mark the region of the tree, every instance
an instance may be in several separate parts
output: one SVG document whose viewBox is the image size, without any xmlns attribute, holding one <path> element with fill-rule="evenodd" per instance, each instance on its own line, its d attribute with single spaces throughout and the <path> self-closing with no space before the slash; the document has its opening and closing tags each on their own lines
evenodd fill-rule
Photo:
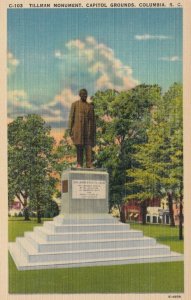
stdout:
<svg viewBox="0 0 191 300">
<path fill-rule="evenodd" d="M 114 125 L 113 112 L 112 104 L 118 92 L 114 90 L 107 90 L 103 92 L 99 91 L 92 97 L 95 109 L 96 125 L 96 145 L 94 148 L 94 163 L 96 167 L 101 168 L 106 168 L 109 173 L 110 177 L 109 194 L 109 206 L 110 210 L 114 203 L 117 205 L 120 203 L 119 199 L 120 199 L 119 195 L 120 191 L 117 184 L 116 185 L 115 174 L 119 161 L 118 157 L 119 155 L 119 146 L 115 137 L 116 137 Z"/>
<path fill-rule="evenodd" d="M 73 166 L 74 162 L 76 162 L 76 152 L 75 145 L 74 145 L 70 136 L 68 130 L 66 130 L 62 139 L 59 143 L 59 144 L 56 148 L 55 152 L 54 153 L 55 162 L 54 167 L 55 171 L 59 174 L 59 178 L 61 176 L 61 172 L 66 169 Z"/>
<path fill-rule="evenodd" d="M 49 201 L 45 207 L 44 207 L 42 212 L 42 216 L 46 218 L 49 217 L 47 218 L 52 217 L 50 218 L 57 216 L 59 213 L 59 208 L 57 203 L 53 200 Z"/>
<path fill-rule="evenodd" d="M 175 82 L 164 95 L 160 108 L 158 115 L 158 124 L 163 119 L 163 125 L 166 129 L 167 134 L 166 139 L 168 142 L 166 146 L 168 149 L 168 162 L 169 160 L 168 168 L 165 169 L 166 175 L 161 181 L 168 195 L 169 209 L 171 220 L 171 226 L 175 226 L 172 205 L 173 199 L 180 203 L 180 225 L 179 236 L 181 240 L 183 237 L 182 232 L 182 211 L 183 189 L 183 121 L 182 100 L 183 96 L 182 85 Z"/>
<path fill-rule="evenodd" d="M 28 213 L 29 203 L 36 209 L 39 223 L 41 221 L 40 214 L 41 207 L 47 199 L 51 197 L 54 192 L 55 180 L 52 176 L 53 168 L 52 170 L 53 157 L 52 155 L 54 140 L 50 135 L 50 127 L 46 125 L 44 120 L 38 115 L 33 114 L 18 118 L 8 125 L 8 173 L 9 195 L 9 202 L 11 202 L 16 196 L 24 207 L 25 215 L 25 220 L 29 219 Z"/>
<path fill-rule="evenodd" d="M 107 168 L 110 176 L 110 207 L 115 204 L 120 205 L 126 194 L 126 189 L 125 185 L 126 181 L 126 170 L 131 168 L 132 161 L 131 156 L 133 152 L 133 144 L 145 142 L 147 124 L 149 120 L 151 108 L 158 102 L 161 96 L 161 90 L 159 86 L 141 85 L 129 91 L 118 92 L 114 90 L 108 90 L 104 92 L 98 91 L 93 97 L 93 101 L 95 105 L 95 109 L 97 128 L 97 145 L 95 150 L 96 166 Z"/>
<path fill-rule="evenodd" d="M 160 197 L 165 193 L 168 197 L 169 209 L 171 222 L 171 226 L 174 226 L 174 221 L 172 204 L 173 198 L 177 198 L 182 199 L 183 187 L 183 156 L 182 125 L 182 85 L 175 83 L 161 99 L 151 112 L 152 116 L 147 131 L 147 142 L 133 146 L 135 152 L 132 156 L 134 165 L 132 165 L 132 169 L 127 171 L 127 175 L 129 178 L 127 185 L 128 193 L 127 199 L 137 198 L 141 201 L 158 196 Z"/>
<path fill-rule="evenodd" d="M 121 183 L 123 187 L 123 197 L 126 196 L 126 170 L 131 170 L 133 162 L 132 159 L 132 155 L 134 151 L 134 145 L 141 144 L 145 142 L 147 137 L 146 134 L 151 115 L 150 112 L 152 109 L 161 98 L 161 88 L 157 85 L 148 85 L 142 84 L 127 92 L 121 92 L 117 97 L 115 102 L 113 106 L 115 114 L 115 130 L 119 141 L 120 149 L 119 159 L 120 161 L 118 176 L 121 176 Z"/>
<path fill-rule="evenodd" d="M 131 169 L 127 170 L 127 174 L 128 180 L 126 185 L 128 194 L 126 198 L 126 201 L 133 199 L 139 200 L 143 208 L 143 224 L 145 224 L 146 211 L 145 207 L 149 200 L 155 197 L 161 197 L 164 186 L 162 184 L 162 180 L 164 183 L 165 177 L 164 173 L 169 163 L 167 156 L 165 159 L 165 150 L 168 152 L 168 145 L 163 142 L 165 137 L 163 128 L 156 124 L 151 121 L 152 123 L 151 127 L 147 131 L 147 141 L 146 143 L 134 145 L 134 153 L 132 156 L 132 165 Z M 164 149 L 165 145 L 167 148 Z"/>
<path fill-rule="evenodd" d="M 53 195 L 55 191 L 55 187 L 56 179 L 48 175 L 43 176 L 45 175 L 42 173 L 38 172 L 32 177 L 31 182 L 31 186 L 36 187 L 30 190 L 30 196 L 29 207 L 34 211 L 36 211 L 37 215 L 37 222 L 41 224 L 41 219 L 43 215 L 44 210 L 51 206 L 52 199 L 52 195 Z"/>
<path fill-rule="evenodd" d="M 175 83 L 169 90 L 165 95 L 165 100 L 171 103 L 169 118 L 170 128 L 170 141 L 171 153 L 170 157 L 171 161 L 170 175 L 172 182 L 172 189 L 175 197 L 180 209 L 179 216 L 179 239 L 182 240 L 183 238 L 183 103 L 182 99 L 183 97 L 182 84 Z"/>
</svg>

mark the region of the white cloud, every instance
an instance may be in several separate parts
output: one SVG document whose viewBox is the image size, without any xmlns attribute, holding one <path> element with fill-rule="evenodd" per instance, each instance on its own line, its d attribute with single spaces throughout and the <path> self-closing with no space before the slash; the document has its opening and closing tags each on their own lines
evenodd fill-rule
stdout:
<svg viewBox="0 0 191 300">
<path fill-rule="evenodd" d="M 44 120 L 48 123 L 60 124 L 62 122 L 67 122 L 67 112 L 71 105 L 75 100 L 79 99 L 79 96 L 73 94 L 72 90 L 68 89 L 64 89 L 61 93 L 55 96 L 53 100 L 46 104 L 35 104 L 29 102 L 29 98 L 27 94 L 24 90 L 12 90 L 8 91 L 8 109 L 9 123 L 15 118 L 20 115 L 26 115 L 30 113 L 39 114 L 43 117 Z"/>
<path fill-rule="evenodd" d="M 103 63 L 100 62 L 96 62 L 96 63 L 90 66 L 88 70 L 90 73 L 95 73 L 95 74 L 99 72 L 104 73 L 105 68 Z"/>
<path fill-rule="evenodd" d="M 84 49 L 85 45 L 83 42 L 77 39 L 78 40 L 73 40 L 69 41 L 66 45 L 67 48 L 72 49 L 70 48 L 75 48 L 80 49 L 78 50 Z"/>
<path fill-rule="evenodd" d="M 165 35 L 155 35 L 145 34 L 143 35 L 135 35 L 134 37 L 135 39 L 140 41 L 143 40 L 163 40 L 170 39 L 170 37 Z"/>
<path fill-rule="evenodd" d="M 112 89 L 113 87 L 113 85 L 110 80 L 109 76 L 105 73 L 106 74 L 102 74 L 96 82 L 96 85 L 97 89 L 106 89 L 104 88 Z"/>
<path fill-rule="evenodd" d="M 94 45 L 96 44 L 96 41 L 94 37 L 90 36 L 86 38 L 86 40 L 89 44 Z"/>
<path fill-rule="evenodd" d="M 137 85 L 138 81 L 133 78 L 131 67 L 123 63 L 115 54 L 113 50 L 103 43 L 98 43 L 94 37 L 89 36 L 83 40 L 69 40 L 63 49 L 57 49 L 53 52 L 55 59 L 60 61 L 59 65 L 60 79 L 63 85 L 63 89 L 53 97 L 49 103 L 43 104 L 32 104 L 32 98 L 23 90 L 16 89 L 8 92 L 8 114 L 10 118 L 14 118 L 20 115 L 25 115 L 29 113 L 36 113 L 41 115 L 45 121 L 52 125 L 54 128 L 62 126 L 67 124 L 68 114 L 71 104 L 79 98 L 78 92 L 80 89 L 85 87 L 89 92 L 90 96 L 98 90 L 115 89 L 119 91 L 123 90 L 127 90 Z M 12 67 L 18 67 L 19 62 L 10 52 L 8 58 Z M 87 101 L 90 101 L 89 96 Z"/>
<path fill-rule="evenodd" d="M 77 93 L 80 88 L 85 87 L 93 93 L 100 89 L 100 90 L 107 89 L 115 89 L 119 91 L 123 90 L 127 90 L 134 87 L 138 84 L 137 80 L 133 78 L 132 73 L 132 69 L 130 66 L 126 65 L 117 57 L 112 49 L 106 45 L 97 41 L 94 37 L 89 36 L 84 40 L 72 40 L 67 43 L 65 49 L 57 50 L 57 54 L 56 56 L 58 59 L 63 58 L 63 63 L 60 69 L 62 68 L 62 80 L 65 85 L 65 89 L 73 90 Z M 71 101 L 61 100 L 68 106 Z M 65 61 L 62 54 L 65 53 Z M 63 99 L 67 98 L 64 95 Z"/>
<path fill-rule="evenodd" d="M 10 75 L 14 72 L 16 68 L 19 64 L 20 63 L 18 59 L 16 58 L 15 57 L 12 53 L 13 52 L 8 52 L 7 55 L 7 63 L 8 69 L 7 67 L 8 75 Z"/>
<path fill-rule="evenodd" d="M 60 52 L 62 51 L 58 50 L 55 50 L 54 56 L 59 59 L 64 59 L 64 54 Z"/>
<path fill-rule="evenodd" d="M 49 107 L 54 107 L 58 105 L 56 104 L 58 104 L 65 107 L 71 107 L 71 104 L 79 98 L 79 96 L 75 95 L 72 91 L 71 89 L 67 88 L 65 89 L 63 89 L 60 94 L 56 95 L 54 99 L 49 105 Z"/>
<path fill-rule="evenodd" d="M 10 65 L 17 66 L 19 64 L 19 60 L 15 58 L 13 54 L 10 52 L 9 51 L 7 55 L 8 61 L 8 62 Z"/>
<path fill-rule="evenodd" d="M 28 97 L 27 93 L 23 90 L 12 90 L 8 91 L 8 102 L 12 104 L 12 107 L 19 108 L 32 108 L 32 106 L 28 101 Z"/>
<path fill-rule="evenodd" d="M 8 106 L 7 104 L 8 119 L 8 123 L 14 120 L 17 116 L 22 116 L 31 113 L 35 110 L 35 106 L 31 104 L 28 100 L 28 96 L 26 92 L 23 90 L 15 89 L 13 90 L 9 90 L 7 94 L 7 100 Z"/>
<path fill-rule="evenodd" d="M 93 49 L 85 49 L 83 52 L 84 57 L 86 57 L 88 61 L 89 62 L 93 62 L 94 61 L 94 57 L 95 53 Z"/>
<path fill-rule="evenodd" d="M 159 60 L 172 62 L 181 61 L 181 58 L 178 56 L 172 56 L 168 57 L 163 57 L 159 58 Z"/>
</svg>

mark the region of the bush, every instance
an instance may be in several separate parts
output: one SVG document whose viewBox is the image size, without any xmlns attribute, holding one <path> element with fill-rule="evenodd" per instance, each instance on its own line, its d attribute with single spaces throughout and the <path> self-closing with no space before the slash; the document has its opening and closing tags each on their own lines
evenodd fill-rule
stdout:
<svg viewBox="0 0 191 300">
<path fill-rule="evenodd" d="M 41 213 L 41 217 L 44 218 L 52 218 L 58 215 L 59 214 L 59 210 L 58 206 L 56 202 L 52 200 L 50 200 L 47 205 L 43 208 L 42 207 Z M 30 209 L 34 209 L 32 210 L 30 210 L 30 217 L 36 217 L 37 215 L 37 214 L 34 207 Z"/>
</svg>

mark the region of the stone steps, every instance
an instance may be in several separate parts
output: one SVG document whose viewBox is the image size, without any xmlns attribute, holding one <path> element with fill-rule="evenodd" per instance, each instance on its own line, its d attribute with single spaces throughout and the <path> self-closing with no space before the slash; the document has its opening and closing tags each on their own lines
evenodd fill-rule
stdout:
<svg viewBox="0 0 191 300">
<path fill-rule="evenodd" d="M 58 251 L 56 252 L 67 250 L 67 251 L 74 250 L 83 250 L 88 249 L 86 250 L 97 249 L 106 249 L 114 247 L 116 248 L 125 247 L 134 247 L 149 246 L 147 247 L 153 246 L 156 244 L 156 240 L 152 238 L 147 237 L 135 238 L 126 238 L 124 239 L 120 238 L 116 238 L 114 237 L 110 239 L 106 239 L 102 240 L 103 239 L 92 240 L 91 238 L 88 240 L 79 240 L 77 244 L 76 241 L 56 241 L 58 242 L 50 241 L 46 241 L 38 236 L 39 235 L 34 232 L 26 232 L 25 235 L 26 239 L 30 241 L 34 248 L 38 250 L 40 252 L 46 252 Z"/>
<path fill-rule="evenodd" d="M 78 260 L 80 261 L 86 259 L 101 259 L 110 258 L 116 259 L 124 257 L 141 256 L 147 255 L 168 254 L 169 256 L 170 252 L 169 247 L 161 245 L 154 246 L 148 247 L 149 246 L 144 247 L 124 248 L 109 248 L 107 249 L 75 250 L 59 252 L 49 252 L 39 253 L 35 248 L 31 247 L 31 243 L 23 238 L 17 240 L 19 245 L 28 261 L 32 263 L 33 262 L 45 262 L 50 261 L 54 262 L 61 261 L 66 261 L 70 262 Z"/>
<path fill-rule="evenodd" d="M 16 243 L 10 243 L 9 248 L 11 254 L 17 266 L 18 270 L 32 270 L 39 269 L 62 268 L 66 268 L 90 266 L 95 266 L 118 265 L 130 264 L 141 263 L 149 263 L 164 262 L 181 261 L 183 260 L 182 256 L 177 254 L 178 253 L 172 252 L 167 255 L 165 254 L 161 255 L 152 255 L 132 257 L 119 257 L 116 259 L 111 258 L 97 259 L 90 259 L 76 260 L 68 262 L 69 261 L 65 261 L 51 262 L 53 261 L 44 262 L 38 263 L 40 262 L 33 263 L 29 262 L 20 250 L 20 249 Z"/>
<path fill-rule="evenodd" d="M 101 213 L 103 214 L 80 214 L 78 215 L 74 214 L 62 215 L 62 214 L 55 217 L 54 219 L 54 223 L 58 225 L 77 225 L 86 224 L 84 225 L 93 224 L 104 224 L 102 225 L 109 224 L 120 224 L 124 225 L 123 223 L 119 222 L 119 219 L 111 217 L 111 215 L 109 214 L 105 214 Z M 124 224 L 127 225 L 129 224 Z"/>
<path fill-rule="evenodd" d="M 53 222 L 44 222 L 44 228 L 47 228 L 47 230 L 57 233 L 62 233 L 66 232 L 70 233 L 81 232 L 88 232 L 107 231 L 125 231 L 128 229 L 130 229 L 130 226 L 128 224 L 118 223 L 113 224 L 109 223 L 93 224 L 56 224 Z"/>
<path fill-rule="evenodd" d="M 148 237 L 144 237 L 142 231 L 132 230 L 128 224 L 123 224 L 108 216 L 96 219 L 72 219 L 58 217 L 50 222 L 45 222 L 43 226 L 34 228 L 33 232 L 25 232 L 25 237 L 17 238 L 15 243 L 9 243 L 9 249 L 18 269 L 21 270 L 51 268 L 63 268 L 89 266 L 127 264 L 166 261 L 173 261 L 184 260 L 181 254 L 170 252 L 170 247 L 158 244 L 155 239 Z"/>
<path fill-rule="evenodd" d="M 75 241 L 82 240 L 89 240 L 91 235 L 91 239 L 97 240 L 98 239 L 112 238 L 114 235 L 118 238 L 141 237 L 143 236 L 143 232 L 135 230 L 117 231 L 111 231 L 113 230 L 107 231 L 103 231 L 105 230 L 100 231 L 96 231 L 78 232 L 61 232 L 63 233 L 57 232 L 53 232 L 44 227 L 35 227 L 34 232 L 37 232 L 39 236 L 47 241 L 68 241 L 77 240 Z"/>
</svg>

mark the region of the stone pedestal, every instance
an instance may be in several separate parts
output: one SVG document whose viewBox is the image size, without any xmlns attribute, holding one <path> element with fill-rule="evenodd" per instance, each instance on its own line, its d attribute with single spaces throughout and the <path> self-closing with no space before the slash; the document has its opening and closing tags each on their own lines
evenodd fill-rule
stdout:
<svg viewBox="0 0 191 300">
<path fill-rule="evenodd" d="M 107 214 L 109 209 L 108 208 L 109 199 L 108 194 L 109 178 L 108 174 L 105 170 L 99 169 L 73 169 L 69 170 L 63 171 L 61 179 L 62 191 L 62 195 L 61 214 L 68 215 L 82 214 L 85 215 Z"/>
</svg>

